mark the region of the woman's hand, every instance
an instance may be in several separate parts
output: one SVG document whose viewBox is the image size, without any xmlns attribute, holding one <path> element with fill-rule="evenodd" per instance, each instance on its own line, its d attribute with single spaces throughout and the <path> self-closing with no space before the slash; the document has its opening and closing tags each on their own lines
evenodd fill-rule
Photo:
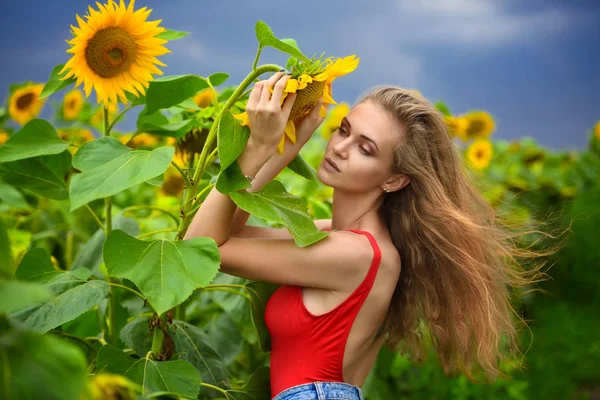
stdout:
<svg viewBox="0 0 600 400">
<path fill-rule="evenodd" d="M 288 75 L 278 72 L 270 78 L 256 83 L 250 95 L 246 108 L 248 116 L 250 128 L 250 140 L 256 145 L 275 149 L 283 134 L 296 96 L 295 94 L 289 93 L 282 105 L 281 102 L 283 96 L 283 92 L 289 79 Z M 269 89 L 271 87 L 274 89 L 272 95 Z"/>
</svg>

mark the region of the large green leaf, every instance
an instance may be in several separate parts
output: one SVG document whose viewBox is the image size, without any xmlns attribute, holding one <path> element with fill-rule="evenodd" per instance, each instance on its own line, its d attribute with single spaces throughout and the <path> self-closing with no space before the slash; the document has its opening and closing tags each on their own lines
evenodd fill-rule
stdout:
<svg viewBox="0 0 600 400">
<path fill-rule="evenodd" d="M 271 398 L 270 379 L 270 369 L 267 367 L 262 367 L 255 371 L 255 372 L 243 388 L 227 390 L 228 396 L 235 400 L 263 400 Z"/>
<path fill-rule="evenodd" d="M 269 333 L 266 326 L 264 315 L 267 302 L 271 296 L 280 286 L 275 284 L 263 282 L 252 282 L 245 285 L 251 299 L 250 306 L 253 324 L 257 332 L 261 349 L 266 352 L 270 351 L 271 343 Z"/>
<path fill-rule="evenodd" d="M 23 195 L 20 191 L 11 185 L 1 182 L 0 183 L 0 213 L 7 212 L 11 210 L 20 210 L 29 211 L 32 207 L 28 204 Z"/>
<path fill-rule="evenodd" d="M 123 327 L 120 333 L 121 340 L 128 346 L 135 351 L 138 356 L 143 357 L 151 350 L 153 337 L 150 333 L 148 322 L 148 318 L 135 318 Z"/>
<path fill-rule="evenodd" d="M 264 22 L 259 20 L 256 24 L 255 27 L 256 36 L 260 47 L 269 46 L 273 47 L 283 52 L 298 58 L 304 61 L 308 61 L 308 58 L 302 53 L 293 39 L 278 39 L 274 34 L 270 27 Z"/>
<path fill-rule="evenodd" d="M 222 84 L 229 78 L 229 74 L 222 72 L 218 72 L 211 74 L 208 78 L 208 79 L 213 87 L 218 86 Z"/>
<path fill-rule="evenodd" d="M 220 172 L 217 179 L 216 186 L 217 190 L 222 193 L 226 194 L 232 192 L 241 190 L 252 186 L 248 180 L 246 179 L 237 162 L 235 162 L 228 167 Z"/>
<path fill-rule="evenodd" d="M 104 245 L 104 260 L 108 271 L 111 276 L 121 277 L 131 280 L 141 291 L 156 311 L 160 314 L 181 303 L 190 296 L 195 288 L 205 286 L 210 283 L 218 271 L 220 264 L 220 257 L 217 245 L 212 239 L 205 237 L 199 237 L 182 241 L 156 240 L 148 242 L 136 239 L 119 230 L 113 230 L 108 236 Z"/>
<path fill-rule="evenodd" d="M 81 398 L 84 388 L 87 364 L 84 354 L 74 345 L 51 335 L 40 335 L 29 332 L 8 331 L 0 335 L 0 359 L 2 363 L 0 369 L 0 399 L 40 399 L 69 400 Z"/>
<path fill-rule="evenodd" d="M 176 353 L 180 353 L 181 357 L 189 362 L 196 367 L 200 374 L 202 381 L 218 387 L 226 387 L 228 380 L 228 373 L 224 361 L 214 348 L 210 344 L 210 340 L 206 334 L 199 328 L 183 321 L 176 321 L 170 326 L 171 336 L 175 343 L 175 349 Z"/>
<path fill-rule="evenodd" d="M 291 170 L 297 174 L 309 180 L 316 181 L 318 178 L 316 170 L 303 158 L 299 154 L 286 166 Z"/>
<path fill-rule="evenodd" d="M 221 166 L 221 170 L 224 170 L 232 164 L 242 153 L 246 145 L 249 135 L 249 131 L 248 127 L 242 125 L 236 121 L 231 112 L 230 113 L 227 109 L 219 121 L 217 129 L 219 152 L 219 158 Z"/>
<path fill-rule="evenodd" d="M 33 282 L 24 282 L 12 280 L 0 280 L 0 299 L 3 299 L 0 303 L 0 314 L 4 313 L 8 313 L 48 300 L 52 298 L 52 293 L 44 285 Z"/>
<path fill-rule="evenodd" d="M 65 177 L 71 166 L 72 155 L 66 150 L 58 154 L 40 156 L 6 163 L 0 163 L 0 175 L 5 182 L 15 187 L 26 189 L 30 190 L 42 196 L 57 200 L 63 200 L 68 198 L 68 189 L 65 181 Z"/>
<path fill-rule="evenodd" d="M 177 40 L 182 38 L 185 37 L 191 33 L 187 32 L 177 31 L 167 29 L 166 30 L 162 32 L 155 36 L 155 37 L 171 41 Z"/>
<path fill-rule="evenodd" d="M 72 84 L 76 83 L 76 78 L 74 77 L 68 78 L 70 79 L 61 80 L 61 75 L 59 75 L 60 71 L 64 68 L 64 64 L 60 64 L 55 66 L 51 72 L 49 78 L 42 91 L 38 97 L 38 99 L 42 99 L 55 93 Z"/>
<path fill-rule="evenodd" d="M 12 277 L 13 273 L 13 261 L 11 248 L 9 239 L 8 234 L 5 223 L 1 217 L 0 220 L 0 279 L 8 279 Z"/>
<path fill-rule="evenodd" d="M 161 136 L 166 136 L 178 138 L 181 138 L 191 131 L 194 128 L 200 125 L 198 121 L 194 119 L 190 119 L 181 121 L 171 122 L 162 125 L 158 125 L 152 122 L 142 122 L 138 132 L 145 132 L 150 133 Z"/>
<path fill-rule="evenodd" d="M 229 194 L 232 200 L 242 209 L 260 218 L 285 225 L 294 237 L 295 243 L 299 246 L 303 247 L 314 243 L 326 237 L 329 234 L 318 230 L 307 211 L 305 201 L 288 193 L 280 182 L 276 181 L 271 181 L 264 186 L 259 192 L 232 192 Z"/>
<path fill-rule="evenodd" d="M 51 292 L 54 297 L 49 300 L 20 310 L 11 315 L 21 321 L 28 330 L 44 333 L 77 317 L 100 303 L 108 295 L 109 287 L 107 282 L 101 280 L 85 281 L 89 274 L 89 270 L 83 269 L 71 272 L 55 270 L 51 262 L 49 253 L 44 248 L 34 248 L 25 254 L 15 274 L 21 280 L 43 284 Z"/>
<path fill-rule="evenodd" d="M 150 82 L 149 87 L 146 93 L 147 112 L 151 114 L 161 109 L 172 107 L 180 103 L 184 100 L 193 96 L 203 89 L 207 88 L 208 84 L 206 78 L 195 75 L 180 75 L 176 76 L 169 76 L 156 79 Z"/>
<path fill-rule="evenodd" d="M 17 132 L 10 136 L 9 140 L 0 147 L 0 162 L 9 162 L 44 155 L 63 153 L 71 144 L 60 139 L 55 129 L 48 121 L 41 119 L 32 119 Z"/>
<path fill-rule="evenodd" d="M 74 175 L 70 184 L 69 193 L 71 200 L 71 211 L 76 209 L 93 200 L 108 197 L 164 173 L 173 158 L 174 148 L 170 146 L 161 147 L 151 151 L 143 150 L 132 150 L 121 144 L 117 139 L 110 137 L 103 137 L 94 141 L 84 144 L 76 154 L 73 163 L 74 167 L 82 171 L 82 173 Z M 123 148 L 128 149 L 125 153 Z"/>
<path fill-rule="evenodd" d="M 226 365 L 231 364 L 238 355 L 241 352 L 244 340 L 230 315 L 223 311 L 222 313 L 213 315 L 211 318 L 209 323 L 204 327 L 210 344 L 221 356 Z"/>
<path fill-rule="evenodd" d="M 189 362 L 182 360 L 159 362 L 147 358 L 133 359 L 116 347 L 107 344 L 100 349 L 97 359 L 97 372 L 108 372 L 122 375 L 143 387 L 142 395 L 148 395 L 154 392 L 167 392 L 176 393 L 186 398 L 196 398 L 199 392 L 201 380 L 199 373 Z"/>
</svg>

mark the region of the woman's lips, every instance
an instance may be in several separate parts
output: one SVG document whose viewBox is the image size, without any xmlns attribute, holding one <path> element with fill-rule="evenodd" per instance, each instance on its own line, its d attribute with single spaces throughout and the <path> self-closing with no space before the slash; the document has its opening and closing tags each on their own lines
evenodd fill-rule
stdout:
<svg viewBox="0 0 600 400">
<path fill-rule="evenodd" d="M 325 165 L 327 169 L 333 172 L 340 172 L 340 171 L 336 164 L 328 157 L 326 157 L 324 161 L 325 161 L 324 164 Z"/>
</svg>

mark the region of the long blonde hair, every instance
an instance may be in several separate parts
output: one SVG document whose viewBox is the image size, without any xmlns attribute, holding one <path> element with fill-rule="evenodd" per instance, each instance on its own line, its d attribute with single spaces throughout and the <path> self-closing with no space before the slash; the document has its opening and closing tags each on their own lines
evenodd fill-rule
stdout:
<svg viewBox="0 0 600 400">
<path fill-rule="evenodd" d="M 511 306 L 511 289 L 524 287 L 548 276 L 539 270 L 544 263 L 537 262 L 527 269 L 522 268 L 524 259 L 538 260 L 541 254 L 519 245 L 519 234 L 500 221 L 492 208 L 471 182 L 463 162 L 450 138 L 442 115 L 431 103 L 410 91 L 394 87 L 379 87 L 367 92 L 358 102 L 372 101 L 394 116 L 404 129 L 404 136 L 395 150 L 394 173 L 404 173 L 410 177 L 410 183 L 399 191 L 386 194 L 379 212 L 388 226 L 393 242 L 401 257 L 401 274 L 385 321 L 380 332 L 388 348 L 405 351 L 411 359 L 421 360 L 427 357 L 427 346 L 423 334 L 428 336 L 447 374 L 462 370 L 472 381 L 474 371 L 482 371 L 489 377 L 504 376 L 499 369 L 499 360 L 512 356 L 517 349 L 517 322 L 525 322 Z"/>
</svg>

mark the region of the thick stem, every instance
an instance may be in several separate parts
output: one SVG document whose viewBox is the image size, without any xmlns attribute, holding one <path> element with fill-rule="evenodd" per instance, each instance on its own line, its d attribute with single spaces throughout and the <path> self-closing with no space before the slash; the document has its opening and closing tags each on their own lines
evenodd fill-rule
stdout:
<svg viewBox="0 0 600 400">
<path fill-rule="evenodd" d="M 176 168 L 183 178 L 185 182 L 186 186 L 186 187 L 190 188 L 191 187 L 189 179 L 187 175 L 178 165 L 178 164 L 173 161 L 171 161 L 171 164 Z"/>
<path fill-rule="evenodd" d="M 71 268 L 72 263 L 73 241 L 74 236 L 72 231 L 68 231 L 66 235 L 66 243 L 65 256 L 66 270 L 70 270 Z"/>
<path fill-rule="evenodd" d="M 159 318 L 159 325 L 154 327 L 152 347 L 151 348 L 152 353 L 159 358 L 161 354 L 164 341 L 164 333 L 163 329 L 165 329 L 166 321 L 166 313 Z"/>
</svg>

